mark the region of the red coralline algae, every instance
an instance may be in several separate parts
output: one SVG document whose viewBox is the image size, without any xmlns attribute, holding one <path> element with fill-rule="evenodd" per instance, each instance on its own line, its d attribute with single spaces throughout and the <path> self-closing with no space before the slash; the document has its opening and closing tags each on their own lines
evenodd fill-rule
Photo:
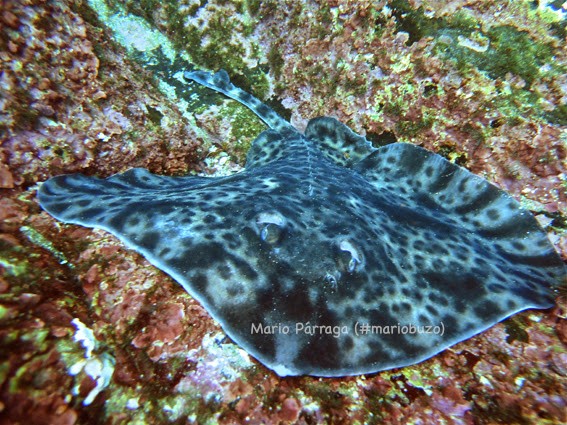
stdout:
<svg viewBox="0 0 567 425">
<path fill-rule="evenodd" d="M 35 195 L 36 183 L 56 174 L 79 172 L 105 177 L 135 166 L 174 175 L 205 168 L 204 158 L 219 159 L 219 152 L 243 162 L 247 144 L 236 145 L 241 129 L 253 129 L 247 140 L 262 129 L 244 114 L 237 114 L 227 101 L 212 111 L 200 106 L 195 117 L 205 132 L 197 134 L 172 101 L 158 91 L 149 72 L 128 57 L 86 3 L 6 1 L 0 12 L 0 266 L 0 423 L 65 424 L 86 423 L 95 418 L 106 423 L 368 423 L 557 424 L 566 422 L 567 327 L 565 299 L 550 311 L 521 313 L 421 364 L 371 375 L 340 379 L 278 378 L 229 341 L 204 309 L 170 278 L 104 232 L 58 223 L 39 208 Z M 140 12 L 196 56 L 200 65 L 227 69 L 261 97 L 270 95 L 289 111 L 292 123 L 301 129 L 310 118 L 322 115 L 334 116 L 378 144 L 395 138 L 431 149 L 502 187 L 536 213 L 562 255 L 567 259 L 566 201 L 566 124 L 561 121 L 561 109 L 567 102 L 567 79 L 551 68 L 566 64 L 565 35 L 559 22 L 549 26 L 543 5 L 533 9 L 528 1 L 397 1 L 263 2 L 183 2 L 122 2 Z M 481 61 L 486 38 L 491 42 L 486 54 L 511 40 L 521 43 L 525 35 L 543 51 L 551 48 L 554 63 L 537 63 L 537 79 L 509 71 L 496 76 L 493 68 L 482 69 L 458 60 L 470 53 Z M 87 406 L 82 403 L 98 383 L 83 372 L 72 377 L 69 369 L 85 359 L 86 350 L 76 339 L 75 318 L 93 332 L 93 356 L 112 358 L 116 362 L 110 384 Z M 227 43 L 212 56 L 210 40 Z M 230 34 L 223 34 L 222 22 L 230 23 Z M 503 27 L 508 38 L 495 36 Z M 199 37 L 209 37 L 201 47 Z"/>
<path fill-rule="evenodd" d="M 186 324 L 181 320 L 185 317 L 184 312 L 184 305 L 171 303 L 158 309 L 152 317 L 148 326 L 144 328 L 132 341 L 132 345 L 139 349 L 144 349 L 151 360 L 156 361 L 163 355 L 163 345 L 170 345 L 179 338 L 184 330 Z M 149 345 L 159 343 L 159 345 Z"/>
<path fill-rule="evenodd" d="M 567 211 L 567 193 L 563 188 L 564 183 L 562 176 L 565 171 L 565 161 L 567 157 L 567 146 L 561 138 L 563 133 L 558 127 L 539 123 L 527 123 L 514 126 L 506 125 L 499 127 L 493 136 L 487 140 L 487 146 L 491 147 L 489 157 L 495 156 L 493 160 L 502 161 L 499 168 L 494 168 L 492 173 L 485 176 L 489 179 L 511 193 L 517 196 L 524 196 L 541 204 L 541 209 L 551 213 Z M 485 158 L 477 165 L 479 173 L 488 168 L 489 159 Z"/>
<path fill-rule="evenodd" d="M 0 177 L 5 176 L 2 187 L 26 185 L 43 180 L 50 175 L 66 172 L 95 172 L 103 176 L 134 166 L 144 166 L 156 172 L 168 171 L 172 173 L 187 172 L 198 157 L 199 140 L 188 125 L 169 125 L 184 121 L 172 103 L 162 101 L 154 88 L 146 83 L 147 74 L 134 64 L 125 63 L 120 51 L 106 45 L 103 65 L 93 49 L 93 42 L 102 45 L 105 33 L 87 23 L 73 10 L 63 2 L 45 2 L 41 7 L 29 2 L 8 2 L 4 4 L 11 25 L 4 25 L 1 38 L 14 48 L 4 47 L 0 59 L 3 63 L 1 104 L 4 118 L 0 123 L 3 132 L 0 156 L 4 163 L 0 169 Z"/>
<path fill-rule="evenodd" d="M 300 410 L 300 406 L 297 400 L 293 398 L 286 398 L 282 403 L 282 407 L 280 413 L 279 411 L 279 416 L 282 421 L 287 422 L 295 423 L 299 416 Z"/>
</svg>

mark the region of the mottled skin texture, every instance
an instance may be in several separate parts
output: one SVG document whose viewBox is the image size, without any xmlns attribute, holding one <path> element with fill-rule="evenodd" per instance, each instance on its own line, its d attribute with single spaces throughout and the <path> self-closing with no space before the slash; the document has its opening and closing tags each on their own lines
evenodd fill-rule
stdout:
<svg viewBox="0 0 567 425">
<path fill-rule="evenodd" d="M 155 176 L 140 168 L 103 180 L 75 174 L 53 178 L 43 184 L 38 195 L 43 208 L 62 221 L 106 229 L 175 278 L 220 322 L 227 334 L 268 367 L 283 375 L 339 376 L 366 373 L 417 363 L 517 312 L 529 308 L 546 308 L 553 305 L 553 289 L 564 276 L 564 266 L 533 217 L 506 193 L 435 154 L 409 144 L 394 144 L 378 149 L 331 117 L 312 120 L 303 136 L 261 102 L 230 84 L 227 75 L 195 72 L 185 76 L 236 99 L 250 107 L 272 128 L 259 136 L 249 153 L 245 172 L 222 178 Z M 356 323 L 380 326 L 412 325 L 443 325 L 444 334 L 382 334 L 354 335 Z M 318 327 L 312 333 L 296 332 L 297 322 Z M 251 331 L 258 326 L 274 326 L 274 331 Z M 322 326 L 340 327 L 338 334 Z"/>
</svg>

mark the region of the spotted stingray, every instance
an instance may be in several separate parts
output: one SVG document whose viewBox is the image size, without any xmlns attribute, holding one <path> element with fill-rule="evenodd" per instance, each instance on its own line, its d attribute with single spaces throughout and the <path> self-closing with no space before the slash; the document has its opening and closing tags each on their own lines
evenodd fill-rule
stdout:
<svg viewBox="0 0 567 425">
<path fill-rule="evenodd" d="M 565 276 L 564 265 L 533 216 L 507 193 L 436 154 L 411 144 L 395 143 L 378 149 L 334 118 L 324 117 L 311 119 L 303 135 L 256 98 L 232 85 L 224 70 L 213 75 L 203 72 L 187 72 L 184 76 L 249 106 L 270 128 L 259 135 L 248 153 L 245 171 L 226 177 L 160 177 L 138 167 L 104 180 L 77 174 L 52 177 L 39 188 L 40 206 L 61 221 L 106 229 L 176 280 L 205 307 L 235 342 L 278 375 L 340 376 L 367 373 L 414 364 L 480 332 L 518 311 L 530 308 L 547 308 L 554 305 L 554 290 Z"/>
</svg>

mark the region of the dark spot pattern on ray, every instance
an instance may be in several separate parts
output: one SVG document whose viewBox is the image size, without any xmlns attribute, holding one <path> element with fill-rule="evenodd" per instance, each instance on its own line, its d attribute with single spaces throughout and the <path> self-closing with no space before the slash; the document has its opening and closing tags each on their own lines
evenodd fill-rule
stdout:
<svg viewBox="0 0 567 425">
<path fill-rule="evenodd" d="M 184 76 L 246 104 L 271 127 L 259 135 L 249 151 L 245 171 L 221 178 L 157 176 L 139 168 L 105 179 L 77 175 L 56 176 L 43 184 L 38 194 L 41 207 L 61 221 L 108 230 L 171 276 L 208 310 L 231 338 L 262 363 L 280 375 L 340 376 L 367 373 L 418 363 L 523 309 L 552 307 L 555 290 L 565 278 L 565 266 L 532 215 L 507 194 L 477 176 L 431 152 L 410 144 L 396 143 L 376 149 L 361 136 L 333 118 L 322 117 L 311 120 L 304 135 L 248 93 L 233 86 L 224 70 L 214 75 L 203 72 L 188 72 Z M 414 325 L 420 332 L 401 333 L 399 325 Z M 359 325 L 371 325 L 370 332 L 360 332 Z M 424 331 L 442 326 L 444 333 Z"/>
</svg>

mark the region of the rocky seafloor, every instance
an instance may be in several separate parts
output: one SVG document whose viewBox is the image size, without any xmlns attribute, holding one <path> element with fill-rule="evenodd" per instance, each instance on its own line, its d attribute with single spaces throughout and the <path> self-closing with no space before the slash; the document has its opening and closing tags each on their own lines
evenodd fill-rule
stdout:
<svg viewBox="0 0 567 425">
<path fill-rule="evenodd" d="M 557 294 L 557 308 L 523 312 L 415 366 L 348 378 L 278 377 L 231 342 L 203 308 L 174 281 L 106 232 L 60 223 L 40 209 L 36 196 L 38 184 L 55 175 L 77 172 L 104 177 L 138 166 L 165 175 L 229 173 L 240 169 L 251 141 L 264 127 L 252 114 L 227 99 L 198 92 L 180 100 L 171 72 L 160 65 L 178 53 L 193 67 L 211 70 L 226 69 L 235 83 L 265 100 L 301 130 L 311 117 L 334 116 L 378 145 L 397 140 L 418 144 L 442 155 L 508 191 L 534 214 L 563 258 L 567 260 L 567 94 L 566 7 L 562 1 L 345 1 L 313 2 L 271 1 L 99 1 L 1 0 L 0 21 L 0 424 L 149 423 L 225 423 L 558 424 L 567 422 L 567 332 L 565 292 Z"/>
</svg>

